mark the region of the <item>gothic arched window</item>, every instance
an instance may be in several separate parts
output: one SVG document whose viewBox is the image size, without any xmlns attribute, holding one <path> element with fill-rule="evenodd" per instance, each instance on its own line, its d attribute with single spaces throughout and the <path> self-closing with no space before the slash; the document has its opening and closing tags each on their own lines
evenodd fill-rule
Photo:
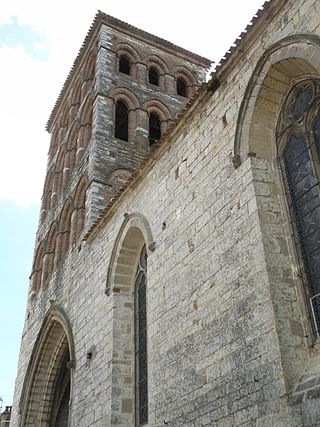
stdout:
<svg viewBox="0 0 320 427">
<path fill-rule="evenodd" d="M 156 68 L 152 67 L 151 67 L 148 74 L 149 82 L 150 83 L 154 85 L 159 86 L 159 74 Z"/>
<path fill-rule="evenodd" d="M 185 81 L 183 79 L 179 78 L 178 77 L 176 86 L 177 90 L 177 94 L 184 97 L 187 97 L 187 85 Z"/>
<path fill-rule="evenodd" d="M 147 317 L 146 308 L 147 258 L 146 246 L 144 246 L 141 251 L 137 271 L 135 285 L 135 305 L 134 309 L 135 315 L 135 319 L 134 323 L 135 327 L 135 408 L 136 426 L 142 426 L 148 422 L 148 382 L 147 349 Z"/>
<path fill-rule="evenodd" d="M 149 118 L 149 145 L 151 146 L 160 139 L 161 135 L 161 125 L 160 120 L 156 114 L 152 113 L 150 113 Z"/>
<path fill-rule="evenodd" d="M 130 75 L 130 64 L 129 59 L 125 56 L 121 56 L 119 60 L 119 70 L 120 72 L 125 74 Z"/>
<path fill-rule="evenodd" d="M 288 192 L 288 201 L 298 252 L 302 261 L 302 276 L 304 280 L 304 288 L 312 320 L 313 326 L 318 336 L 320 332 L 320 192 L 320 103 L 319 99 L 320 91 L 320 82 L 307 80 L 296 84 L 292 89 L 284 105 L 281 116 L 281 121 L 278 130 L 279 141 L 282 146 L 281 161 Z"/>
<path fill-rule="evenodd" d="M 125 103 L 121 101 L 116 102 L 115 121 L 115 138 L 122 139 L 120 140 L 128 141 L 128 109 Z"/>
</svg>

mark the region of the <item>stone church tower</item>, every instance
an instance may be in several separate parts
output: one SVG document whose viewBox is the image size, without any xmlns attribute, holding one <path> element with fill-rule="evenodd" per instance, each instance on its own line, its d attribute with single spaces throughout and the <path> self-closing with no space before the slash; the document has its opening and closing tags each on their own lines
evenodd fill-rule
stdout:
<svg viewBox="0 0 320 427">
<path fill-rule="evenodd" d="M 69 277 L 70 281 L 76 280 L 77 271 L 71 273 L 66 266 L 68 254 L 80 252 L 83 239 L 111 200 L 130 179 L 133 172 L 166 133 L 179 113 L 205 80 L 205 75 L 210 64 L 209 60 L 136 28 L 99 11 L 70 72 L 48 121 L 47 128 L 51 135 L 51 141 L 32 271 L 30 279 L 30 291 L 24 335 L 30 336 L 44 318 L 46 326 L 36 340 L 36 351 L 29 360 L 30 344 L 24 339 L 22 359 L 19 364 L 29 363 L 19 408 L 19 416 L 11 422 L 29 426 L 44 425 L 68 426 L 71 379 L 70 371 L 76 367 L 77 351 L 74 347 L 71 330 L 63 313 L 61 288 L 62 277 Z M 54 307 L 55 315 L 46 315 L 48 304 Z M 87 364 L 94 351 L 87 352 Z M 74 301 L 76 309 L 81 311 L 81 307 Z M 61 318 L 56 319 L 57 312 Z"/>
<path fill-rule="evenodd" d="M 25 322 L 12 413 L 11 426 L 94 427 L 315 427 L 320 425 L 320 27 L 319 0 L 273 0 L 264 4 L 218 65 L 207 84 L 202 84 L 209 61 L 99 12 L 70 73 L 47 125 L 52 137 Z"/>
</svg>

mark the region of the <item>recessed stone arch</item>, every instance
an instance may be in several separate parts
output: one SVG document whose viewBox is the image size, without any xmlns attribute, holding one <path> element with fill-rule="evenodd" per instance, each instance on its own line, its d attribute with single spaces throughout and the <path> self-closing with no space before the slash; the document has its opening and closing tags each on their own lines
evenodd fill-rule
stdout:
<svg viewBox="0 0 320 427">
<path fill-rule="evenodd" d="M 153 252 L 155 250 L 156 244 L 154 240 L 150 225 L 148 221 L 144 215 L 138 212 L 133 212 L 131 213 L 126 213 L 125 218 L 122 224 L 115 240 L 109 263 L 108 270 L 106 285 L 106 289 L 105 291 L 107 295 L 110 295 L 114 286 L 116 286 L 115 278 L 116 274 L 117 262 L 120 266 L 119 257 L 120 251 L 123 246 L 123 243 L 129 229 L 140 230 L 141 238 L 145 243 L 149 252 Z"/>
<path fill-rule="evenodd" d="M 70 322 L 64 310 L 58 306 L 52 305 L 46 315 L 41 327 L 34 345 L 26 372 L 19 405 L 19 413 L 20 417 L 19 424 L 24 426 L 47 425 L 58 427 L 67 427 L 70 423 L 70 418 L 71 400 L 73 385 L 73 373 L 75 365 L 75 354 L 73 336 Z"/>
<path fill-rule="evenodd" d="M 135 360 L 135 356 L 137 352 L 137 342 L 139 335 L 136 330 L 137 302 L 135 297 L 136 293 L 137 275 L 141 261 L 141 255 L 146 250 L 148 256 L 156 249 L 150 226 L 146 218 L 140 213 L 125 214 L 125 218 L 121 226 L 116 239 L 109 264 L 106 293 L 113 299 L 113 351 L 112 358 L 111 387 L 115 390 L 121 390 L 117 394 L 112 392 L 111 418 L 116 419 L 119 415 L 126 426 L 134 426 L 137 413 L 135 400 L 137 399 L 137 388 L 141 386 L 136 381 L 139 370 Z M 144 304 L 144 314 L 147 318 L 147 308 Z M 147 370 L 147 356 L 144 369 Z M 127 407 L 123 410 L 125 401 Z M 145 275 L 144 286 L 147 280 Z M 145 261 L 145 274 L 147 261 Z"/>
<path fill-rule="evenodd" d="M 274 141 L 277 122 L 283 101 L 294 82 L 307 76 L 319 78 L 320 72 L 320 36 L 302 34 L 287 37 L 279 41 L 266 50 L 258 62 L 250 79 L 245 92 L 240 108 L 237 123 L 234 147 L 234 163 L 237 168 L 249 155 L 271 159 L 275 155 L 274 151 L 275 147 Z"/>
</svg>

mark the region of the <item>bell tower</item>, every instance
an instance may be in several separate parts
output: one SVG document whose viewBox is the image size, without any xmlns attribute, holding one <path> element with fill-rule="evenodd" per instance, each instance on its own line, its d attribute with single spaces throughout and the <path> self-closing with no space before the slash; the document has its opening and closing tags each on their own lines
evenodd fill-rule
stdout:
<svg viewBox="0 0 320 427">
<path fill-rule="evenodd" d="M 110 200 L 130 177 L 131 173 L 143 160 L 153 144 L 158 142 L 190 98 L 204 80 L 210 61 L 103 13 L 98 12 L 63 87 L 47 123 L 47 129 L 51 136 L 46 177 L 44 187 L 41 212 L 30 288 L 32 296 L 41 288 L 46 288 L 52 276 L 70 248 L 77 246 L 81 238 L 97 219 Z"/>
</svg>

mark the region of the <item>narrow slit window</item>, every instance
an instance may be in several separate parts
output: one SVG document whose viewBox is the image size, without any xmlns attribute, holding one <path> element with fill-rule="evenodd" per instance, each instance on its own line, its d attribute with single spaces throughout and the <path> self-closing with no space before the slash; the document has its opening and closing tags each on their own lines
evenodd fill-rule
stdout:
<svg viewBox="0 0 320 427">
<path fill-rule="evenodd" d="M 161 124 L 160 120 L 156 114 L 152 113 L 149 116 L 149 146 L 151 146 L 158 141 L 161 137 Z"/>
<path fill-rule="evenodd" d="M 147 281 L 147 256 L 146 247 L 144 246 L 141 251 L 140 256 L 135 285 L 135 367 L 135 408 L 136 426 L 144 426 L 148 421 L 148 384 L 147 331 L 146 289 Z"/>
<path fill-rule="evenodd" d="M 120 72 L 125 74 L 130 75 L 130 64 L 129 59 L 125 56 L 121 56 L 119 60 L 119 70 Z"/>
<path fill-rule="evenodd" d="M 187 85 L 185 81 L 183 79 L 179 78 L 177 80 L 177 94 L 184 97 L 187 97 Z"/>
<path fill-rule="evenodd" d="M 159 86 L 159 74 L 157 70 L 153 67 L 152 66 L 149 70 L 149 83 L 153 84 L 154 85 Z"/>
<path fill-rule="evenodd" d="M 126 141 L 128 141 L 128 109 L 125 103 L 121 101 L 116 102 L 115 121 L 115 138 Z"/>
</svg>

